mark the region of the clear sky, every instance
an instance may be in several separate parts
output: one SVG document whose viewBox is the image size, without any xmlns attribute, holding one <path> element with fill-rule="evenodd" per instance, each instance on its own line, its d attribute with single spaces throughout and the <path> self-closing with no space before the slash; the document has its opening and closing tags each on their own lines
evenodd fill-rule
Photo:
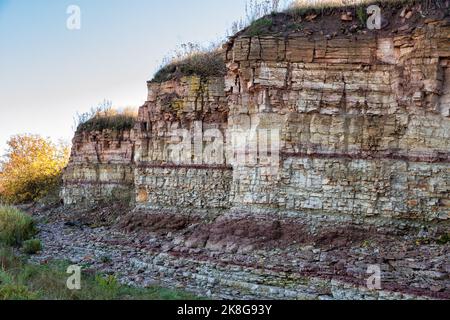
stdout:
<svg viewBox="0 0 450 320">
<path fill-rule="evenodd" d="M 110 100 L 118 107 L 143 105 L 146 98 L 146 82 L 154 73 L 164 57 L 179 44 L 190 41 L 203 43 L 217 40 L 224 37 L 234 21 L 245 15 L 245 0 L 51 0 L 0 0 L 0 154 L 4 153 L 5 143 L 11 135 L 21 133 L 39 134 L 56 140 L 61 138 L 70 141 L 73 133 L 74 116 L 79 112 L 85 112 L 105 99 Z M 69 16 L 66 12 L 69 5 L 78 5 L 81 10 L 81 30 L 67 30 L 66 23 Z"/>
</svg>

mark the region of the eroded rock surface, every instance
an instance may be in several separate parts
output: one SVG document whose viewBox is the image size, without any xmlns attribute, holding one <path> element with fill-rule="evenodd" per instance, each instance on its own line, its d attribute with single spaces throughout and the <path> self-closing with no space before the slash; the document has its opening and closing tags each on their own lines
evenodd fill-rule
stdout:
<svg viewBox="0 0 450 320">
<path fill-rule="evenodd" d="M 44 249 L 33 261 L 44 263 L 51 259 L 62 259 L 84 266 L 83 273 L 93 269 L 117 276 L 123 283 L 136 286 L 158 285 L 182 288 L 200 296 L 227 299 L 450 299 L 449 258 L 448 245 L 438 244 L 430 233 L 428 240 L 403 232 L 387 235 L 380 234 L 377 230 L 358 226 L 337 228 L 327 220 L 322 220 L 318 231 L 306 217 L 303 221 L 287 219 L 276 223 L 267 219 L 256 219 L 252 217 L 235 221 L 220 220 L 209 223 L 197 216 L 181 218 L 179 214 L 157 211 L 148 211 L 144 213 L 128 213 L 116 227 L 91 227 L 84 223 L 74 223 L 74 213 L 64 208 L 34 213 L 47 222 L 39 226 Z M 381 290 L 369 290 L 367 284 L 369 264 L 381 267 Z"/>
<path fill-rule="evenodd" d="M 393 298 L 430 297 L 449 298 L 448 244 L 436 240 L 449 233 L 450 209 L 450 21 L 447 2 L 441 4 L 448 10 L 429 9 L 426 14 L 417 6 L 404 11 L 413 12 L 411 20 L 401 16 L 404 8 L 398 7 L 388 14 L 402 18 L 378 31 L 321 34 L 317 31 L 273 29 L 271 33 L 255 36 L 242 32 L 231 38 L 223 50 L 228 72 L 225 77 L 182 76 L 162 83 L 148 82 L 148 101 L 140 108 L 138 123 L 132 131 L 80 133 L 75 137 L 70 166 L 65 173 L 63 197 L 66 204 L 94 203 L 121 195 L 136 209 L 122 217 L 117 225 L 121 232 L 108 230 L 81 230 L 81 237 L 90 239 L 128 261 L 125 268 L 113 266 L 115 271 L 128 269 L 123 279 L 135 278 L 132 260 L 151 278 L 170 279 L 198 289 L 207 285 L 212 295 L 220 297 L 333 298 Z M 363 288 L 369 265 L 381 266 L 385 290 L 372 292 Z M 262 154 L 252 155 L 262 148 L 255 139 L 255 131 L 268 134 L 277 168 L 268 167 Z M 231 140 L 227 132 L 237 126 L 245 129 L 241 138 L 247 142 L 247 149 L 230 151 Z M 218 139 L 211 132 L 219 133 L 225 142 L 219 163 L 207 162 Z M 74 238 L 78 231 L 64 235 L 64 228 L 56 223 L 47 231 L 67 240 Z M 108 237 L 120 239 L 119 250 L 137 250 L 125 258 L 108 244 Z M 61 246 L 48 234 L 49 251 L 56 253 Z M 97 249 L 80 246 L 79 250 L 97 255 Z M 71 256 L 70 245 L 60 254 Z M 319 23 L 315 17 L 307 26 Z M 136 276 L 140 284 L 146 277 Z"/>
</svg>

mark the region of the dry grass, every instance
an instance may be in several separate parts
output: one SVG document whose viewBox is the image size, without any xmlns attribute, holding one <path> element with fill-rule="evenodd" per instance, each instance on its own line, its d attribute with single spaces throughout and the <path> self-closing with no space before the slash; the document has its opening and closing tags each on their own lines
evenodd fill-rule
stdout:
<svg viewBox="0 0 450 320">
<path fill-rule="evenodd" d="M 129 130 L 133 128 L 137 117 L 137 109 L 129 107 L 120 110 L 112 107 L 112 102 L 106 101 L 95 108 L 92 108 L 89 112 L 78 115 L 78 119 L 76 121 L 77 132 L 103 131 L 107 129 L 114 130 Z"/>
<path fill-rule="evenodd" d="M 211 45 L 208 49 L 192 43 L 182 44 L 182 45 L 166 58 L 159 70 L 156 73 L 152 81 L 153 82 L 159 83 L 179 78 L 183 76 L 190 76 L 195 75 L 202 78 L 213 77 L 220 77 L 226 75 L 226 68 L 223 56 L 221 51 L 217 45 Z"/>
<path fill-rule="evenodd" d="M 437 5 L 443 0 L 377 0 L 314 0 L 294 0 L 289 6 L 287 11 L 294 10 L 305 10 L 314 9 L 319 10 L 324 9 L 344 7 L 356 7 L 364 5 L 375 4 L 395 5 L 400 4 L 408 4 L 423 3 L 427 7 L 433 5 Z"/>
<path fill-rule="evenodd" d="M 289 2 L 282 8 L 280 12 L 270 11 L 272 7 L 271 1 L 266 0 L 262 0 L 261 4 L 251 0 L 251 5 L 247 7 L 247 21 L 242 20 L 235 23 L 232 29 L 236 35 L 238 29 L 243 30 L 243 34 L 249 36 L 259 36 L 272 33 L 289 32 L 289 30 L 297 30 L 302 28 L 302 23 L 306 21 L 319 21 L 321 17 L 325 17 L 334 15 L 338 15 L 344 10 L 354 13 L 361 26 L 366 25 L 368 15 L 366 9 L 369 5 L 374 4 L 378 5 L 385 11 L 395 10 L 407 5 L 412 6 L 417 4 L 421 5 L 422 10 L 442 10 L 444 7 L 443 0 L 387 0 L 383 1 L 371 0 L 294 0 Z M 313 16 L 312 20 L 307 19 Z M 340 20 L 337 17 L 337 24 Z"/>
</svg>

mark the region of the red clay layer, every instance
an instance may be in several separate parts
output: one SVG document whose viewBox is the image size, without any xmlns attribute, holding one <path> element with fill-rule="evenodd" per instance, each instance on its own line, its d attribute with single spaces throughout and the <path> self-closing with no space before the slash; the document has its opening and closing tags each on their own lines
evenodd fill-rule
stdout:
<svg viewBox="0 0 450 320">
<path fill-rule="evenodd" d="M 139 168 L 151 168 L 172 169 L 184 169 L 215 170 L 232 170 L 232 166 L 226 165 L 218 165 L 196 164 L 156 164 L 143 162 L 139 162 L 137 166 Z"/>
</svg>

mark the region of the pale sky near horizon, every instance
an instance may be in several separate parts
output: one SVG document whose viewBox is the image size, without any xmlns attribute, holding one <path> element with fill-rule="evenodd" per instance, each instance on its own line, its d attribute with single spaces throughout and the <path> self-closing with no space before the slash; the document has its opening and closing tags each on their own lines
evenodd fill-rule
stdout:
<svg viewBox="0 0 450 320">
<path fill-rule="evenodd" d="M 0 155 L 4 154 L 6 141 L 14 134 L 27 133 L 37 134 L 57 140 L 63 139 L 69 142 L 73 134 L 74 115 L 85 112 L 105 99 L 110 100 L 118 107 L 132 106 L 137 108 L 146 101 L 146 82 L 155 72 L 165 56 L 181 43 L 190 42 L 206 43 L 224 38 L 232 23 L 245 15 L 245 0 L 10 0 L 0 0 Z M 81 10 L 81 29 L 69 31 L 66 26 L 68 16 L 66 12 L 68 5 L 78 5 Z"/>
</svg>

